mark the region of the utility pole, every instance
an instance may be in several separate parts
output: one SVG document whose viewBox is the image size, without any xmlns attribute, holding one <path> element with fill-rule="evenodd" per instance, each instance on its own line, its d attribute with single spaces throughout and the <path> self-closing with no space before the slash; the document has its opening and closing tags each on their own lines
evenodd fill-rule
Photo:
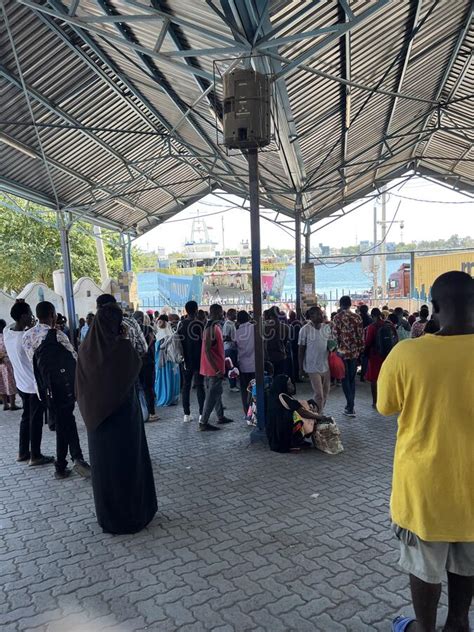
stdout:
<svg viewBox="0 0 474 632">
<path fill-rule="evenodd" d="M 103 285 L 107 282 L 109 277 L 107 264 L 105 256 L 103 243 L 101 235 L 101 227 L 94 225 L 93 230 L 95 238 L 97 254 L 100 273 L 101 281 Z"/>
<path fill-rule="evenodd" d="M 225 217 L 221 216 L 222 238 L 222 254 L 223 260 L 225 257 L 225 242 L 224 223 L 224 218 Z"/>
<path fill-rule="evenodd" d="M 378 265 L 379 263 L 377 255 L 377 217 L 377 205 L 375 201 L 374 205 L 373 228 L 373 278 L 373 289 L 372 296 L 373 300 L 377 300 L 378 296 Z"/>
<path fill-rule="evenodd" d="M 380 258 L 380 276 L 381 298 L 385 299 L 387 287 L 386 260 L 386 239 L 387 233 L 386 210 L 386 192 L 384 187 L 382 191 L 381 202 L 381 246 L 380 251 L 382 256 Z"/>
<path fill-rule="evenodd" d="M 75 344 L 76 319 L 72 271 L 71 264 L 69 238 L 70 226 L 70 217 L 62 211 L 57 211 L 57 220 L 60 236 L 60 242 L 64 273 L 65 304 L 69 326 L 69 336 L 72 343 Z"/>
</svg>

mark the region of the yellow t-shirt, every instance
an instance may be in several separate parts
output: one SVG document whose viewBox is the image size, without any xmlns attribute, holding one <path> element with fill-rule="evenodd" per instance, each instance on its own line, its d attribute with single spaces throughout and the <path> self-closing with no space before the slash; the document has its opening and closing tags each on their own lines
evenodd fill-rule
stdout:
<svg viewBox="0 0 474 632">
<path fill-rule="evenodd" d="M 444 336 L 426 335 L 419 338 L 402 341 L 393 349 L 383 364 L 378 381 L 378 409 L 384 416 L 399 413 L 397 438 L 394 460 L 391 507 L 392 520 L 401 527 L 408 529 L 425 541 L 474 542 L 474 335 Z"/>
</svg>

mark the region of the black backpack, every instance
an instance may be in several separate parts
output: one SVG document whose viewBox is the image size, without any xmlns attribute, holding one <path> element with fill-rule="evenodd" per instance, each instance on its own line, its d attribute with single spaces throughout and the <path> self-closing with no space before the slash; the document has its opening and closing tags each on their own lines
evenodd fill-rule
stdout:
<svg viewBox="0 0 474 632">
<path fill-rule="evenodd" d="M 375 347 L 377 354 L 384 358 L 387 357 L 390 352 L 394 346 L 396 341 L 394 332 L 393 327 L 386 323 L 385 323 L 380 326 L 377 329 L 375 341 Z"/>
<path fill-rule="evenodd" d="M 71 352 L 66 349 L 57 339 L 57 329 L 50 329 L 43 341 L 34 353 L 33 362 L 34 372 L 41 400 L 45 403 L 48 410 L 53 414 L 64 408 L 73 408 L 75 404 L 75 396 L 74 387 L 75 381 L 76 361 Z"/>
</svg>

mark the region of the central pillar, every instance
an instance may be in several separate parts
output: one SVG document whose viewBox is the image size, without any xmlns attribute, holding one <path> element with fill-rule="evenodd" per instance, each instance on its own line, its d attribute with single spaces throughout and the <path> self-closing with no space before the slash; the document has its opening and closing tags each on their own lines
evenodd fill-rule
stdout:
<svg viewBox="0 0 474 632">
<path fill-rule="evenodd" d="M 301 256 L 301 229 L 302 207 L 302 197 L 300 192 L 296 193 L 295 208 L 295 290 L 296 292 L 295 309 L 298 319 L 301 317 L 301 263 L 302 265 Z"/>
<path fill-rule="evenodd" d="M 258 148 L 249 148 L 248 153 L 249 181 L 250 218 L 251 230 L 252 280 L 253 310 L 253 315 L 255 323 L 254 335 L 255 355 L 255 368 L 257 403 L 257 426 L 251 433 L 250 438 L 251 442 L 266 440 L 265 425 L 264 369 L 264 355 L 262 313 L 261 265 L 260 223 L 259 212 L 259 195 Z"/>
</svg>

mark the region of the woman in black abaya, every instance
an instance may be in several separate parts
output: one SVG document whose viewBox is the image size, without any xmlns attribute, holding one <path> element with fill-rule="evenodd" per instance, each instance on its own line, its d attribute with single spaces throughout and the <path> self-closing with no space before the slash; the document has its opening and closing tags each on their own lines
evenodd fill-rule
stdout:
<svg viewBox="0 0 474 632">
<path fill-rule="evenodd" d="M 153 518 L 157 510 L 157 503 L 152 468 L 145 434 L 143 420 L 135 386 L 141 366 L 141 360 L 128 339 L 126 329 L 122 323 L 122 312 L 117 304 L 108 304 L 99 308 L 86 338 L 80 347 L 76 375 L 76 389 L 78 405 L 87 428 L 93 488 L 97 519 L 104 532 L 117 534 L 134 533 L 143 529 Z"/>
</svg>

